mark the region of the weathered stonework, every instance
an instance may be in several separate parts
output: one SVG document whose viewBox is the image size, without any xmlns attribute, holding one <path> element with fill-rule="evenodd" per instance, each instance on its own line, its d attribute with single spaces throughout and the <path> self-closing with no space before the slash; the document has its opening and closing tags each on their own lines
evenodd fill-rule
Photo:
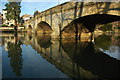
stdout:
<svg viewBox="0 0 120 80">
<path fill-rule="evenodd" d="M 26 28 L 27 29 L 29 25 L 31 25 L 33 29 L 32 29 L 34 33 L 40 30 L 37 29 L 39 23 L 42 21 L 44 21 L 51 26 L 51 27 L 53 31 L 51 35 L 53 36 L 51 37 L 58 37 L 60 32 L 60 30 L 61 30 L 66 26 L 72 21 L 77 18 L 81 16 L 83 16 L 95 14 L 104 14 L 119 15 L 120 17 L 120 3 L 110 2 L 112 3 L 104 2 L 82 2 L 84 3 L 80 2 L 75 3 L 73 2 L 68 2 L 61 4 L 51 8 L 47 10 L 42 12 L 31 19 L 29 19 L 29 20 L 25 22 Z"/>
</svg>

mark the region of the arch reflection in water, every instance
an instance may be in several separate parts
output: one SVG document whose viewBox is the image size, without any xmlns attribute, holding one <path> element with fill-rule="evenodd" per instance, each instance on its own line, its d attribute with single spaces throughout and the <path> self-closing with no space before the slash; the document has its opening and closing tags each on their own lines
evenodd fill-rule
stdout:
<svg viewBox="0 0 120 80">
<path fill-rule="evenodd" d="M 110 39 L 109 45 L 110 44 L 112 45 L 113 39 L 112 41 L 111 36 L 106 37 L 105 35 L 101 36 L 98 37 L 98 40 L 97 39 L 96 37 L 95 42 L 95 43 L 84 41 L 86 42 L 76 42 L 73 40 L 52 40 L 50 36 L 51 35 L 44 34 L 42 35 L 32 35 L 32 39 L 31 37 L 30 39 L 31 35 L 27 35 L 23 37 L 26 39 L 22 39 L 22 44 L 24 44 L 24 46 L 22 46 L 22 50 L 20 47 L 21 44 L 18 39 L 17 46 L 19 51 L 17 51 L 13 50 L 14 48 L 8 50 L 8 54 L 10 54 L 10 63 L 12 59 L 13 61 L 11 62 L 16 64 L 16 66 L 13 66 L 13 64 L 11 64 L 15 69 L 17 68 L 16 72 L 20 72 L 21 69 L 22 73 L 21 77 L 32 77 L 43 78 L 57 77 L 58 79 L 58 73 L 59 75 L 60 73 L 59 78 L 63 78 L 67 76 L 70 78 L 119 78 L 119 72 L 120 60 L 117 60 L 117 58 L 114 58 L 106 54 L 106 53 L 102 51 L 101 52 L 99 48 L 107 49 L 108 51 L 109 47 L 108 45 L 107 48 L 97 45 L 100 43 L 99 40 L 100 39 L 102 38 L 104 42 L 104 40 Z M 15 52 L 20 53 L 15 55 L 9 53 L 17 53 Z M 25 53 L 26 51 L 25 49 L 29 50 L 29 53 Z M 15 45 L 9 43 L 10 45 L 14 47 Z M 25 74 L 29 72 L 28 71 L 33 74 Z M 25 61 L 23 62 L 22 63 L 22 58 Z M 19 59 L 17 60 L 15 62 L 15 59 Z M 107 43 L 106 43 L 107 45 L 109 44 Z M 12 50 L 14 51 L 12 52 L 11 52 Z M 30 65 L 33 64 L 35 65 Z M 50 76 L 47 75 L 49 74 Z M 22 51 L 22 55 L 21 53 Z M 37 51 L 37 55 L 36 53 Z"/>
<path fill-rule="evenodd" d="M 93 75 L 95 76 L 93 77 L 104 78 L 119 78 L 119 70 L 118 70 L 120 66 L 120 61 L 115 59 L 116 58 L 113 58 L 102 52 L 94 47 L 94 44 L 91 42 L 87 42 L 89 43 L 79 43 L 80 44 L 79 47 L 77 42 L 75 45 L 75 42 L 72 46 L 71 44 L 73 43 L 67 43 L 63 44 L 63 48 L 69 56 L 73 62 L 74 65 L 75 63 L 76 67 L 73 68 L 76 69 L 76 70 L 76 72 L 73 72 L 76 73 L 78 74 L 75 74 L 77 75 L 80 73 L 82 74 L 78 76 L 80 76 L 81 77 L 84 72 L 81 72 L 85 70 L 86 71 L 86 75 L 89 75 L 90 77 L 89 72 Z M 79 70 L 77 70 L 77 69 L 81 69 L 80 72 Z M 84 45 L 86 44 L 86 46 Z M 73 76 L 75 77 L 77 77 L 75 76 Z M 70 46 L 71 45 L 71 48 Z"/>
<path fill-rule="evenodd" d="M 119 75 L 118 68 L 119 70 L 120 61 L 113 58 L 101 51 L 97 48 L 96 47 L 97 43 L 95 44 L 94 44 L 91 42 L 77 42 L 69 40 L 67 41 L 63 40 L 61 41 L 51 40 L 51 42 L 50 43 L 50 38 L 47 38 L 47 35 L 46 38 L 50 44 L 52 41 L 52 43 L 49 47 L 48 46 L 46 51 L 42 51 L 41 47 L 45 49 L 46 48 L 42 46 L 44 45 L 38 44 L 40 45 L 41 49 L 37 49 L 38 52 L 42 52 L 40 54 L 51 63 L 55 65 L 58 68 L 69 76 L 69 77 L 74 78 L 97 78 L 95 77 L 102 78 L 118 78 L 118 73 Z M 110 39 L 111 37 L 103 35 L 99 37 L 104 39 L 103 40 Z M 42 38 L 37 41 L 45 44 L 44 37 L 43 38 L 41 37 Z M 52 52 L 52 58 L 50 58 L 51 54 Z M 109 48 L 110 44 L 109 46 L 108 44 L 108 50 Z M 105 36 L 105 39 L 104 38 L 103 36 Z M 111 39 L 110 42 L 108 43 L 111 43 Z M 99 45 L 98 47 L 100 47 Z M 47 51 L 47 55 L 46 53 Z M 114 76 L 113 74 L 114 72 Z"/>
<path fill-rule="evenodd" d="M 44 34 L 40 36 L 39 35 L 37 39 L 38 43 L 41 47 L 47 49 L 45 48 L 49 48 L 52 44 L 51 40 L 51 36 L 46 34 Z"/>
</svg>

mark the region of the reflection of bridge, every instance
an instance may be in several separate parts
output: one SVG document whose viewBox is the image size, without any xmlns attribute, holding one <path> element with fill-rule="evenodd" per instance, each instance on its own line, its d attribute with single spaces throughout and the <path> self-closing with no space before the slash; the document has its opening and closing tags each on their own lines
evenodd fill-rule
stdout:
<svg viewBox="0 0 120 80">
<path fill-rule="evenodd" d="M 120 61 L 116 60 L 117 59 L 112 58 L 109 56 L 98 50 L 99 51 L 95 50 L 95 49 L 92 43 L 83 42 L 81 43 L 77 43 L 76 45 L 76 42 L 70 40 L 66 41 L 51 40 L 51 37 L 48 35 L 36 36 L 26 35 L 25 44 L 31 45 L 38 53 L 39 54 L 43 57 L 48 61 L 53 64 L 60 70 L 66 74 L 70 77 L 75 78 L 73 77 L 80 78 L 94 78 L 98 77 L 107 78 L 118 78 L 118 66 L 120 65 Z"/>
<path fill-rule="evenodd" d="M 34 36 L 30 34 L 31 35 L 23 35 L 18 37 L 18 41 L 19 43 L 19 39 L 23 44 L 30 45 L 31 45 L 33 49 L 37 51 L 38 55 L 39 54 L 49 62 L 53 64 L 57 68 L 66 74 L 70 77 L 75 78 L 119 78 L 119 74 L 118 70 L 120 65 L 120 61 L 114 58 L 113 58 L 106 54 L 100 51 L 96 48 L 94 48 L 94 46 L 98 46 L 99 47 L 96 43 L 101 39 L 99 37 L 98 41 L 96 38 L 95 40 L 95 45 L 92 44 L 94 43 L 88 42 L 78 42 L 76 43 L 74 39 L 74 41 L 70 40 L 61 40 L 63 41 L 55 40 L 51 40 L 51 39 L 50 35 L 42 35 Z M 11 39 L 10 43 L 11 42 L 14 40 L 15 40 L 14 34 L 12 35 L 11 33 L 11 38 L 7 38 L 7 36 L 2 38 L 4 43 L 7 43 L 7 40 L 5 39 Z M 107 40 L 102 38 L 103 40 L 102 42 L 106 40 L 108 43 L 108 40 L 110 40 L 108 36 Z M 14 54 L 15 59 L 17 59 L 16 56 Z M 15 60 L 14 62 L 18 61 L 19 63 L 19 60 Z M 21 63 L 19 66 L 22 66 Z M 101 44 L 103 43 L 98 43 Z M 21 67 L 20 68 L 21 71 Z"/>
<path fill-rule="evenodd" d="M 47 27 L 51 26 L 51 28 L 53 31 L 52 35 L 57 36 L 59 35 L 60 31 L 61 30 L 66 26 L 72 21 L 75 19 L 80 18 L 78 17 L 94 14 L 107 14 L 116 15 L 120 15 L 120 7 L 119 3 L 111 2 L 113 3 L 109 2 L 88 2 L 90 3 L 84 2 L 78 2 L 74 3 L 70 2 L 66 2 L 66 3 L 61 4 L 47 10 L 42 12 L 39 14 L 35 15 L 35 17 L 33 17 L 33 18 L 29 20 L 25 23 L 26 27 L 31 26 L 32 26 L 33 30 L 33 32 L 34 32 L 39 29 L 42 29 L 40 30 L 44 31 L 48 31 L 49 28 L 45 29 L 47 28 L 44 29 L 43 28 L 43 26 L 49 26 Z M 43 24 L 44 23 L 40 23 L 42 22 L 46 23 L 46 25 L 44 24 L 45 25 L 40 25 L 39 23 Z"/>
<path fill-rule="evenodd" d="M 61 43 L 57 40 L 53 41 L 55 40 L 50 40 L 50 36 L 48 35 L 44 36 L 46 35 L 40 36 L 35 36 L 37 37 L 33 36 L 30 36 L 26 35 L 25 44 L 30 45 L 44 58 L 48 61 L 53 64 L 60 70 L 66 74 L 71 77 L 77 77 L 79 78 L 80 77 L 80 73 L 78 76 L 77 72 L 83 73 L 81 75 L 83 77 L 90 77 L 95 78 L 95 76 L 88 71 L 84 70 L 81 66 L 80 68 L 79 66 L 80 70 L 77 69 L 78 66 L 74 63 L 73 64 L 70 58 L 63 50 L 61 46 Z M 87 72 L 88 74 L 87 76 L 83 74 L 86 74 Z M 73 73 L 74 72 L 76 73 Z"/>
</svg>

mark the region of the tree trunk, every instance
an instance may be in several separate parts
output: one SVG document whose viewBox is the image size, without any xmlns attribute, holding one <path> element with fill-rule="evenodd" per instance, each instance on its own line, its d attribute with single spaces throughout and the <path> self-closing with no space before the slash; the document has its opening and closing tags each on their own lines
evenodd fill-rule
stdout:
<svg viewBox="0 0 120 80">
<path fill-rule="evenodd" d="M 15 36 L 14 34 L 15 38 L 15 45 L 17 45 L 18 41 L 18 34 L 16 30 L 15 32 Z"/>
<path fill-rule="evenodd" d="M 17 32 L 17 20 L 15 18 L 14 22 L 15 21 L 14 25 L 15 23 L 14 28 L 15 32 Z"/>
<path fill-rule="evenodd" d="M 77 42 L 78 38 L 78 27 L 76 21 L 74 22 L 75 24 L 75 39 Z M 74 15 L 74 19 L 76 19 L 77 15 L 77 8 L 78 2 L 76 2 L 75 5 Z"/>
<path fill-rule="evenodd" d="M 60 35 L 60 41 L 62 39 L 62 35 L 61 28 L 61 23 L 59 26 L 59 33 L 60 31 L 59 37 Z"/>
<path fill-rule="evenodd" d="M 76 31 L 75 34 L 76 32 L 75 39 L 77 42 L 78 38 L 78 27 L 76 21 L 75 22 L 75 27 Z"/>
<path fill-rule="evenodd" d="M 81 2 L 80 6 L 79 17 L 83 16 L 82 15 L 84 2 Z M 79 33 L 79 39 L 81 42 L 81 37 L 82 29 L 82 25 L 81 25 Z M 85 0 L 83 0 L 83 1 L 84 1 Z"/>
<path fill-rule="evenodd" d="M 83 16 L 82 15 L 83 10 L 83 6 L 84 2 L 81 2 L 79 14 L 79 17 Z"/>
</svg>

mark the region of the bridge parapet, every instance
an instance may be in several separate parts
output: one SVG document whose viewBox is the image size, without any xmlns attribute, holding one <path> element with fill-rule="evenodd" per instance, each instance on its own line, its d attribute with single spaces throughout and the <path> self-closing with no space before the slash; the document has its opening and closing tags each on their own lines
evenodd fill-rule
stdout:
<svg viewBox="0 0 120 80">
<path fill-rule="evenodd" d="M 36 32 L 38 27 L 38 23 L 41 23 L 39 22 L 44 21 L 50 25 L 53 31 L 52 36 L 53 34 L 56 38 L 56 36 L 58 37 L 61 30 L 66 26 L 72 21 L 77 18 L 88 15 L 97 14 L 104 14 L 119 15 L 120 17 L 120 5 L 119 5 L 120 3 L 110 2 L 74 2 L 76 3 L 72 2 L 67 2 L 62 4 L 61 4 L 51 8 L 47 10 L 42 12 L 31 19 L 27 21 L 26 22 L 26 26 L 31 25 L 33 28 L 34 32 Z"/>
</svg>

